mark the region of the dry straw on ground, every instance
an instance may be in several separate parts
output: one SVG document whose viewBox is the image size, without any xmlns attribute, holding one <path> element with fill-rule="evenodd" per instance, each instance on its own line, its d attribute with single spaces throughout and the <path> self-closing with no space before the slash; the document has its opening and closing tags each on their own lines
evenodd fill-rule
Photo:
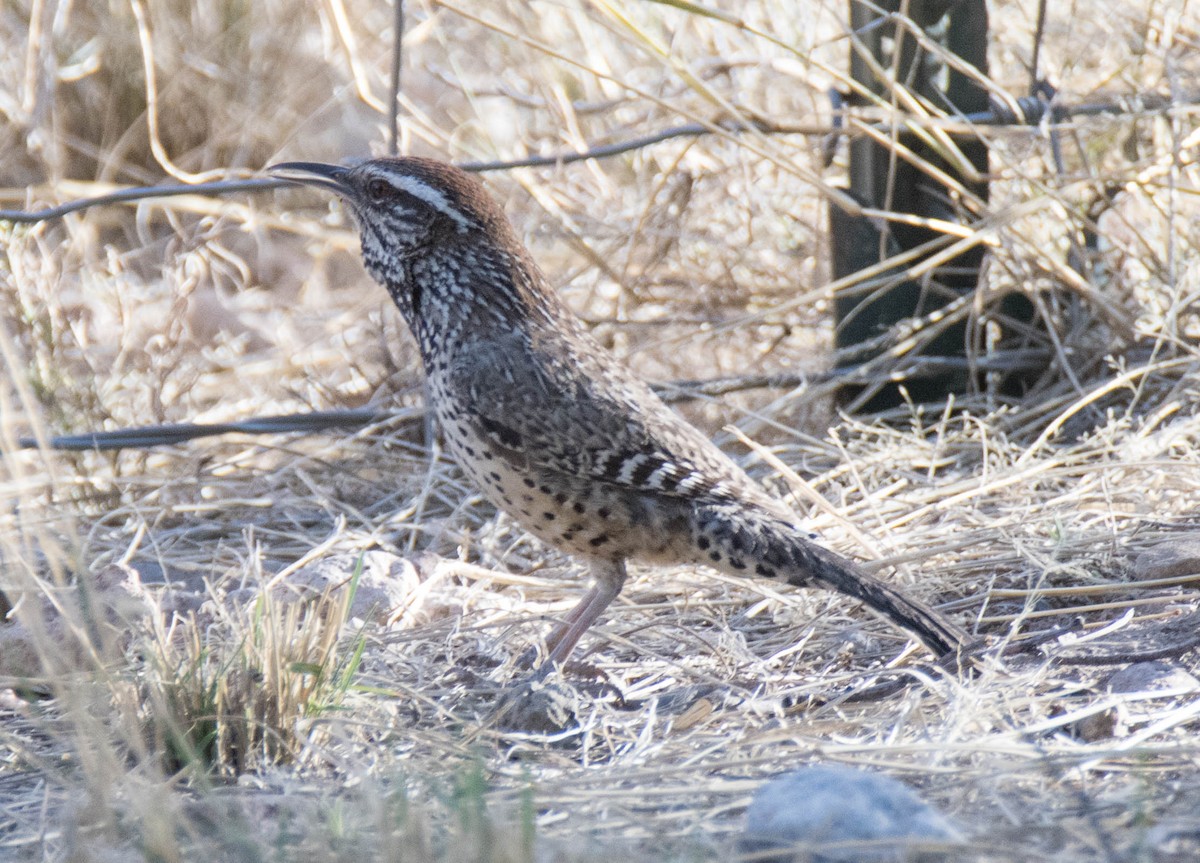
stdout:
<svg viewBox="0 0 1200 863">
<path fill-rule="evenodd" d="M 1050 10 L 1041 59 L 1069 105 L 1140 92 L 1169 96 L 1166 109 L 1075 120 L 1060 131 L 1061 170 L 1044 129 L 993 131 L 993 200 L 979 227 L 992 255 L 978 307 L 1011 286 L 1034 295 L 1053 326 L 1051 373 L 1028 398 L 1011 404 L 986 389 L 949 410 L 900 411 L 885 424 L 838 416 L 824 388 L 757 389 L 685 404 L 685 410 L 807 516 L 813 531 L 999 643 L 1059 625 L 1076 635 L 991 660 L 970 680 L 928 672 L 901 692 L 865 703 L 841 700 L 883 662 L 921 669 L 893 631 L 837 598 L 681 569 L 639 569 L 572 673 L 581 731 L 558 740 L 499 733 L 485 724 L 488 707 L 525 647 L 578 592 L 571 567 L 498 517 L 426 443 L 416 354 L 387 298 L 362 274 L 343 214 L 304 192 L 151 200 L 31 226 L 0 225 L 0 446 L 3 450 L 0 586 L 16 608 L 1 627 L 0 859 L 477 860 L 727 859 L 746 801 L 763 779 L 815 760 L 869 766 L 906 780 L 959 822 L 981 860 L 1195 860 L 1200 796 L 1193 638 L 1200 559 L 1200 309 L 1197 17 L 1190 5 L 1085 3 Z M 0 11 L 0 189 L 4 207 L 33 206 L 160 179 L 247 175 L 283 157 L 334 160 L 380 147 L 393 10 L 367 0 L 74 4 L 18 0 Z M 821 200 L 841 168 L 821 169 L 818 140 L 800 135 L 716 135 L 668 142 L 607 161 L 490 175 L 489 183 L 562 293 L 608 344 L 647 377 L 664 381 L 818 371 L 828 366 L 828 245 Z M 401 132 L 404 150 L 468 160 L 578 149 L 682 123 L 754 115 L 819 126 L 829 121 L 824 93 L 845 66 L 844 4 L 736 4 L 740 24 L 665 5 L 597 2 L 409 5 Z M 396 419 L 349 434 L 218 439 L 141 452 L 67 454 L 16 449 L 18 436 L 367 405 L 397 408 Z M 993 3 L 992 79 L 1004 93 L 1023 94 L 1036 17 L 1033 4 Z M 1133 658 L 1166 664 L 1170 688 L 1110 676 Z M 1089 226 L 1101 241 L 1083 260 L 1075 243 Z M 1092 226 L 1088 208 L 1107 191 L 1113 203 Z"/>
</svg>

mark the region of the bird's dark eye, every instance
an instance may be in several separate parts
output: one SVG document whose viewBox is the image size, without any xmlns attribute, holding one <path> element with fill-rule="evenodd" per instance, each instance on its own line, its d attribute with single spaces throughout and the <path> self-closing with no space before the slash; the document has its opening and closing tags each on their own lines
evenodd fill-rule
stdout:
<svg viewBox="0 0 1200 863">
<path fill-rule="evenodd" d="M 394 191 L 390 183 L 382 179 L 377 178 L 369 181 L 367 185 L 367 194 L 375 201 L 382 201 L 387 199 Z"/>
</svg>

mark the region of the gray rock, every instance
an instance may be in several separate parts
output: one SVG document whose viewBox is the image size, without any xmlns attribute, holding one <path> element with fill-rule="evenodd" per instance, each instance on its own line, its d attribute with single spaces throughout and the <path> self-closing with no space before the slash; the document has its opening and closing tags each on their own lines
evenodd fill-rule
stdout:
<svg viewBox="0 0 1200 863">
<path fill-rule="evenodd" d="M 349 611 L 349 617 L 362 619 L 381 625 L 390 625 L 394 613 L 403 612 L 420 582 L 420 577 L 415 567 L 409 560 L 379 549 L 372 549 L 361 554 L 362 570 Z M 301 595 L 311 597 L 325 592 L 348 589 L 360 560 L 360 554 L 331 554 L 298 570 L 287 577 L 284 584 Z"/>
<path fill-rule="evenodd" d="M 1187 694 L 1200 689 L 1200 681 L 1185 669 L 1160 661 L 1148 661 L 1132 664 L 1114 672 L 1107 681 L 1107 689 L 1113 693 L 1147 693 L 1154 692 L 1166 696 Z"/>
<path fill-rule="evenodd" d="M 963 860 L 960 847 L 946 851 L 945 844 L 962 845 L 964 835 L 944 816 L 930 807 L 904 784 L 887 776 L 835 765 L 809 767 L 773 780 L 758 791 L 748 810 L 745 829 L 738 846 L 739 853 L 756 855 L 751 859 L 773 863 L 907 863 L 911 861 Z M 943 850 L 921 850 L 932 845 L 941 845 Z"/>
<path fill-rule="evenodd" d="M 1194 575 L 1200 582 L 1200 536 L 1192 535 L 1175 536 L 1167 541 L 1161 542 L 1142 551 L 1133 562 L 1133 576 L 1139 580 L 1147 580 L 1169 578 L 1183 578 Z"/>
<path fill-rule="evenodd" d="M 1162 707 L 1162 701 L 1190 695 L 1200 689 L 1200 681 L 1185 669 L 1160 661 L 1147 661 L 1132 664 L 1113 672 L 1106 681 L 1106 690 L 1114 696 L 1122 696 L 1113 707 L 1085 718 L 1076 725 L 1075 732 L 1081 739 L 1090 742 L 1125 736 L 1128 732 L 1131 724 L 1145 721 Z"/>
</svg>

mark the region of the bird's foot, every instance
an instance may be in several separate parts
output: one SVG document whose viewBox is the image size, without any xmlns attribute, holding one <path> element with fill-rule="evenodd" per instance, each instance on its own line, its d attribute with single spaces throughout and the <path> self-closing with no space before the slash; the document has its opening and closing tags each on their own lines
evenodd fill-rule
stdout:
<svg viewBox="0 0 1200 863">
<path fill-rule="evenodd" d="M 566 732 L 578 727 L 577 710 L 579 694 L 569 685 L 545 679 L 543 675 L 535 675 L 510 686 L 499 699 L 499 703 L 491 717 L 492 726 L 502 731 L 541 734 L 557 734 Z"/>
</svg>

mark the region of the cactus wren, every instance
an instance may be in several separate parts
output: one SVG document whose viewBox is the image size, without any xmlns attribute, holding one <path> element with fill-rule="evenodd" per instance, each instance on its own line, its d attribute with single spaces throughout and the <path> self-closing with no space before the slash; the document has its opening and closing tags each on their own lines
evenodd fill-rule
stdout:
<svg viewBox="0 0 1200 863">
<path fill-rule="evenodd" d="M 907 597 L 802 536 L 792 513 L 755 483 L 735 463 L 599 346 L 553 291 L 499 207 L 478 180 L 450 164 L 412 157 L 368 160 L 350 168 L 302 161 L 275 165 L 269 170 L 288 180 L 330 190 L 346 200 L 359 226 L 365 269 L 389 291 L 418 342 L 428 381 L 428 394 L 447 447 L 462 469 L 493 503 L 546 543 L 589 563 L 594 585 L 547 637 L 548 656 L 538 674 L 564 662 L 584 632 L 619 594 L 626 576 L 625 561 L 702 564 L 730 573 L 778 579 L 791 585 L 831 589 L 856 598 L 914 635 L 939 656 L 955 652 L 965 640 L 962 630 L 926 606 Z"/>
</svg>

